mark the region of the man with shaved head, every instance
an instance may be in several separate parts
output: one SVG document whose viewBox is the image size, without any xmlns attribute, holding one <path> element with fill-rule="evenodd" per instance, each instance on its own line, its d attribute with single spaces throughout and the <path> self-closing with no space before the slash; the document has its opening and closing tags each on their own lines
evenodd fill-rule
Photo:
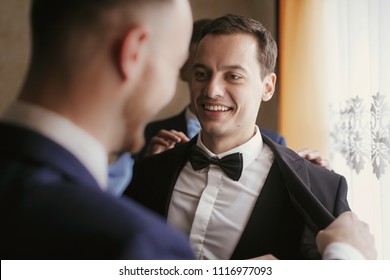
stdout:
<svg viewBox="0 0 390 280">
<path fill-rule="evenodd" d="M 108 154 L 126 152 L 137 153 L 144 144 L 143 133 L 146 124 L 152 120 L 158 111 L 170 101 L 174 93 L 178 71 L 186 59 L 192 28 L 192 14 L 187 0 L 33 0 L 31 8 L 32 43 L 32 56 L 26 79 L 19 95 L 0 120 L 0 159 L 1 259 L 192 259 L 193 255 L 185 238 L 141 206 L 128 199 L 116 198 L 106 192 Z"/>
</svg>

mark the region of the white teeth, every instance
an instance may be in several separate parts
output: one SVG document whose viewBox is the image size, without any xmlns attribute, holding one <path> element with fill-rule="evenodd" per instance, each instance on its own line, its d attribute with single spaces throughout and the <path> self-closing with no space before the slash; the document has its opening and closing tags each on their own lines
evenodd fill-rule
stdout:
<svg viewBox="0 0 390 280">
<path fill-rule="evenodd" d="M 216 111 L 223 111 L 221 112 L 228 111 L 229 109 L 229 107 L 223 106 L 218 105 L 220 106 L 207 105 L 206 103 L 205 108 L 206 110 L 218 112 Z"/>
</svg>

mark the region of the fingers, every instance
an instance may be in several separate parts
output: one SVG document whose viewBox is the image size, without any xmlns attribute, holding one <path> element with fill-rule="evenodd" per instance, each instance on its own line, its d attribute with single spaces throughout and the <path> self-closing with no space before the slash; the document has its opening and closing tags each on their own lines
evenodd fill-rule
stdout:
<svg viewBox="0 0 390 280">
<path fill-rule="evenodd" d="M 375 241 L 373 236 L 370 231 L 368 224 L 366 222 L 359 220 L 356 214 L 349 212 L 345 212 L 338 217 L 326 228 L 318 233 L 316 237 L 317 247 L 320 253 L 322 254 L 326 247 L 330 244 L 336 242 L 340 242 L 347 243 L 351 245 L 358 250 L 364 255 L 366 259 L 376 259 L 377 253 L 375 247 Z"/>
<path fill-rule="evenodd" d="M 328 246 L 331 242 L 332 241 L 327 242 L 326 240 L 325 242 L 326 237 L 324 237 L 324 230 L 321 230 L 317 233 L 316 238 L 316 243 L 318 251 L 322 256 L 326 246 Z"/>
<path fill-rule="evenodd" d="M 155 137 L 161 138 L 168 142 L 176 144 L 176 143 L 183 142 L 188 142 L 189 140 L 189 138 L 182 132 L 181 132 L 174 130 L 166 130 L 162 129 L 164 130 L 160 130 L 158 134 Z"/>
<path fill-rule="evenodd" d="M 309 160 L 316 165 L 321 166 L 319 167 L 323 167 L 331 171 L 332 171 L 332 169 L 328 160 L 324 159 L 312 159 L 314 160 Z"/>
<path fill-rule="evenodd" d="M 323 162 L 321 155 L 318 151 L 309 149 L 303 149 L 297 152 L 298 154 L 299 155 L 304 158 L 315 163 L 319 163 Z"/>
<path fill-rule="evenodd" d="M 266 254 L 268 255 L 265 255 L 253 258 L 250 260 L 277 260 L 277 258 L 271 254 Z"/>
<path fill-rule="evenodd" d="M 181 132 L 174 130 L 164 130 L 164 129 L 159 131 L 157 135 L 153 137 L 148 145 L 145 155 L 145 156 L 149 156 L 155 154 L 157 154 L 170 149 L 174 147 L 177 143 L 184 142 L 188 142 L 189 138 L 182 132 Z"/>
<path fill-rule="evenodd" d="M 317 165 L 329 169 L 327 170 L 332 170 L 330 166 L 329 161 L 325 159 L 322 159 L 320 152 L 316 150 L 306 149 L 308 148 L 297 151 L 297 153 L 298 155 L 308 160 Z"/>
</svg>

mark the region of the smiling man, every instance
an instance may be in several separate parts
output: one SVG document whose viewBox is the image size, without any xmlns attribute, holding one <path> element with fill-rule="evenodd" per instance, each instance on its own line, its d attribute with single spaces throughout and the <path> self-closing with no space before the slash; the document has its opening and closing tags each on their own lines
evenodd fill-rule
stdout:
<svg viewBox="0 0 390 280">
<path fill-rule="evenodd" d="M 192 101 L 195 113 L 201 124 L 201 133 L 189 142 L 161 154 L 147 158 L 135 165 L 133 181 L 125 193 L 165 217 L 169 223 L 180 229 L 188 235 L 198 259 L 247 259 L 270 254 L 280 259 L 294 259 L 321 258 L 315 243 L 315 234 L 332 222 L 334 217 L 350 209 L 346 200 L 347 186 L 343 177 L 324 168 L 314 165 L 287 148 L 276 144 L 260 132 L 255 120 L 262 103 L 271 99 L 275 89 L 276 76 L 274 71 L 277 55 L 277 46 L 270 33 L 259 22 L 242 16 L 228 15 L 212 21 L 205 29 L 198 45 L 194 62 L 192 89 Z"/>
<path fill-rule="evenodd" d="M 194 70 L 194 77 L 192 85 L 193 94 L 192 99 L 196 113 L 202 125 L 202 142 L 215 154 L 221 153 L 242 145 L 254 136 L 256 118 L 261 102 L 270 100 L 274 92 L 276 79 L 276 75 L 272 72 L 277 53 L 275 42 L 269 38 L 269 53 L 263 54 L 258 49 L 257 38 L 245 33 L 234 33 L 220 36 L 213 35 L 207 36 L 199 43 Z M 272 66 L 260 61 L 262 55 L 268 55 Z M 261 70 L 262 64 L 266 66 Z M 271 36 L 267 32 L 265 35 Z"/>
</svg>

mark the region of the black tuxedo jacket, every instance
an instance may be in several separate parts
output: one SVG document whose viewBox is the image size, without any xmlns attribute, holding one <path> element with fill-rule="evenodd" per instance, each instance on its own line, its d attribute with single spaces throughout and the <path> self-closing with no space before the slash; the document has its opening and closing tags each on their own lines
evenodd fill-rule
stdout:
<svg viewBox="0 0 390 280">
<path fill-rule="evenodd" d="M 275 143 L 267 137 L 262 135 L 264 143 L 270 147 L 275 155 L 275 159 L 268 176 L 247 224 L 231 258 L 236 259 L 248 259 L 267 254 L 271 254 L 280 259 L 293 259 L 320 258 L 315 246 L 315 234 L 333 221 L 334 217 L 350 209 L 346 200 L 347 190 L 347 185 L 344 177 L 326 169 L 315 165 L 304 159 L 291 150 Z M 145 158 L 135 164 L 133 179 L 125 194 L 166 218 L 168 211 L 172 193 L 177 179 L 188 158 L 192 146 L 196 144 L 196 137 L 189 142 L 179 145 L 173 149 L 157 155 Z M 302 247 L 303 231 L 306 239 Z"/>
</svg>

